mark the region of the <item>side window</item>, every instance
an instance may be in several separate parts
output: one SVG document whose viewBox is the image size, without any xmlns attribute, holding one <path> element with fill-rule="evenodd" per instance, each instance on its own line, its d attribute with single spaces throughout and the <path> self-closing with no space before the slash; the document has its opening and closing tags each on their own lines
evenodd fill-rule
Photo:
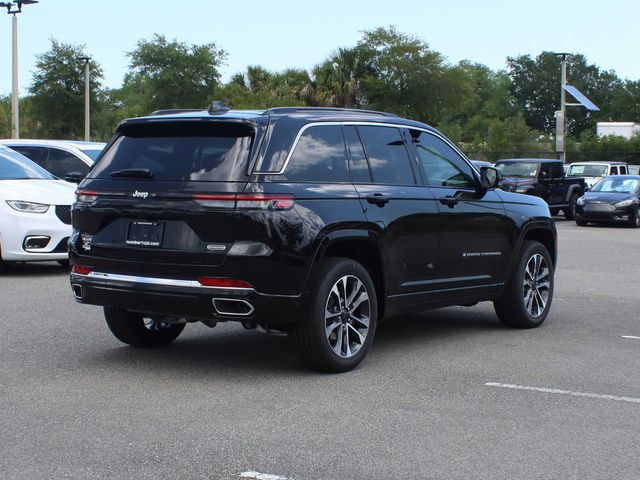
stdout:
<svg viewBox="0 0 640 480">
<path fill-rule="evenodd" d="M 371 183 L 371 176 L 368 164 L 362 144 L 355 126 L 344 126 L 343 130 L 349 154 L 349 164 L 352 182 L 357 183 Z"/>
<path fill-rule="evenodd" d="M 47 164 L 47 169 L 54 175 L 61 178 L 64 178 L 65 174 L 72 172 L 79 172 L 84 175 L 89 171 L 89 166 L 82 161 L 81 159 L 70 153 L 56 148 L 50 148 Z"/>
<path fill-rule="evenodd" d="M 623 165 L 621 165 L 620 167 L 619 165 L 620 174 L 623 175 L 627 175 L 627 167 Z"/>
<path fill-rule="evenodd" d="M 300 137 L 283 175 L 286 180 L 299 182 L 330 183 L 350 182 L 349 178 L 345 146 L 341 127 L 337 125 L 328 125 L 324 126 L 316 126 L 308 128 Z"/>
<path fill-rule="evenodd" d="M 42 147 L 32 147 L 18 146 L 14 146 L 9 148 L 11 148 L 39 165 L 44 168 L 45 164 L 47 149 Z"/>
<path fill-rule="evenodd" d="M 560 163 L 556 163 L 551 165 L 551 171 L 553 180 L 554 179 L 562 179 L 563 170 L 563 166 Z"/>
<path fill-rule="evenodd" d="M 357 129 L 364 145 L 374 183 L 402 185 L 414 185 L 415 181 L 410 158 L 400 132 L 396 127 L 358 126 Z"/>
<path fill-rule="evenodd" d="M 410 130 L 411 136 L 418 155 L 419 160 L 425 172 L 428 185 L 433 186 L 461 188 L 475 188 L 476 185 L 472 169 L 462 158 L 458 153 L 445 142 L 436 136 L 425 132 L 414 130 Z"/>
<path fill-rule="evenodd" d="M 543 163 L 541 166 L 540 173 L 540 178 L 543 179 L 551 179 L 551 165 L 547 163 Z"/>
</svg>

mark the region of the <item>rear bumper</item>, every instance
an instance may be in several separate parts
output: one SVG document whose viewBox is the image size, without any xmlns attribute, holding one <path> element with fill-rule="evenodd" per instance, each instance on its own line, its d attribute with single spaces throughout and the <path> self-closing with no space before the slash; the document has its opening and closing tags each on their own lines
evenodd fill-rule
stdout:
<svg viewBox="0 0 640 480">
<path fill-rule="evenodd" d="M 72 291 L 76 300 L 80 303 L 115 307 L 155 315 L 183 317 L 192 320 L 217 321 L 239 321 L 264 325 L 274 328 L 285 327 L 297 321 L 301 313 L 302 298 L 298 296 L 283 296 L 259 293 L 253 289 L 206 287 L 199 284 L 194 280 L 188 280 L 120 275 L 98 272 L 93 272 L 86 275 L 71 273 L 70 280 Z"/>
</svg>

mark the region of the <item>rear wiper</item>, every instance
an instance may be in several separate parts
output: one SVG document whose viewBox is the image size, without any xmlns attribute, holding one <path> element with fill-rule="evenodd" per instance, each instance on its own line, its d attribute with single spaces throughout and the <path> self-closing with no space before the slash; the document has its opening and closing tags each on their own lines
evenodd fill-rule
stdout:
<svg viewBox="0 0 640 480">
<path fill-rule="evenodd" d="M 112 177 L 137 178 L 152 178 L 154 175 L 152 171 L 148 169 L 144 168 L 133 168 L 129 169 L 118 170 L 114 171 L 109 174 Z"/>
</svg>

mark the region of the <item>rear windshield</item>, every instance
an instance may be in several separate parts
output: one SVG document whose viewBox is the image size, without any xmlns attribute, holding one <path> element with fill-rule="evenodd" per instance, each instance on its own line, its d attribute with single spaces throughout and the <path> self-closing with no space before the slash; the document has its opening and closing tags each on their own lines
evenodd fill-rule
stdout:
<svg viewBox="0 0 640 480">
<path fill-rule="evenodd" d="M 89 178 L 141 178 L 140 171 L 144 172 L 151 180 L 194 181 L 239 181 L 245 176 L 254 133 L 253 129 L 244 125 L 208 123 L 172 123 L 131 125 L 124 128 L 120 135 L 104 154 L 96 166 L 89 174 Z M 126 173 L 134 169 L 133 175 Z"/>
</svg>

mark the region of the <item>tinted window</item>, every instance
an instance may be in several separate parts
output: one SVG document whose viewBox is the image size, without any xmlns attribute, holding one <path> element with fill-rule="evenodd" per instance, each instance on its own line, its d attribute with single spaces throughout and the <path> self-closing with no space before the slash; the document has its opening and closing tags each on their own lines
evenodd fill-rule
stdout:
<svg viewBox="0 0 640 480">
<path fill-rule="evenodd" d="M 254 130 L 247 126 L 209 123 L 203 124 L 186 123 L 176 124 L 155 124 L 131 125 L 123 130 L 122 134 L 105 153 L 90 174 L 91 178 L 110 178 L 109 174 L 116 171 L 130 169 L 147 169 L 151 171 L 154 180 L 206 181 L 238 181 L 245 175 Z"/>
<path fill-rule="evenodd" d="M 349 153 L 349 163 L 351 178 L 354 183 L 371 183 L 371 177 L 367 160 L 359 137 L 356 128 L 353 126 L 345 126 L 343 129 L 345 138 Z"/>
<path fill-rule="evenodd" d="M 551 165 L 551 170 L 552 178 L 557 179 L 561 179 L 563 175 L 563 167 L 560 163 L 556 163 Z"/>
<path fill-rule="evenodd" d="M 437 136 L 424 132 L 412 130 L 411 134 L 418 156 L 426 175 L 428 185 L 433 186 L 438 186 L 462 188 L 475 188 L 475 182 L 471 166 L 466 163 L 455 150 Z"/>
<path fill-rule="evenodd" d="M 626 166 L 622 165 L 624 166 L 619 166 L 620 174 L 625 175 L 627 174 L 627 170 Z"/>
<path fill-rule="evenodd" d="M 36 164 L 20 154 L 9 149 L 0 148 L 0 180 L 21 179 L 41 179 L 52 180 L 55 178 Z"/>
<path fill-rule="evenodd" d="M 70 153 L 59 149 L 52 148 L 51 147 L 46 165 L 47 170 L 57 177 L 64 178 L 65 174 L 72 172 L 79 172 L 84 175 L 88 172 L 89 168 L 81 159 Z"/>
<path fill-rule="evenodd" d="M 362 140 L 368 159 L 374 183 L 381 183 L 403 185 L 409 184 L 414 185 L 415 181 L 408 153 L 400 132 L 397 128 L 368 126 L 358 126 L 358 131 Z"/>
<path fill-rule="evenodd" d="M 12 147 L 12 149 L 18 152 L 33 161 L 39 165 L 44 167 L 48 149 L 43 147 L 34 147 L 16 146 Z"/>
<path fill-rule="evenodd" d="M 541 178 L 544 179 L 550 179 L 551 177 L 551 170 L 550 165 L 545 163 L 541 165 L 540 174 Z"/>
<path fill-rule="evenodd" d="M 292 154 L 284 174 L 284 179 L 291 181 L 320 183 L 335 182 L 349 182 L 346 153 L 341 127 L 337 125 L 328 125 L 324 126 L 316 126 L 306 129 L 299 139 Z"/>
</svg>

